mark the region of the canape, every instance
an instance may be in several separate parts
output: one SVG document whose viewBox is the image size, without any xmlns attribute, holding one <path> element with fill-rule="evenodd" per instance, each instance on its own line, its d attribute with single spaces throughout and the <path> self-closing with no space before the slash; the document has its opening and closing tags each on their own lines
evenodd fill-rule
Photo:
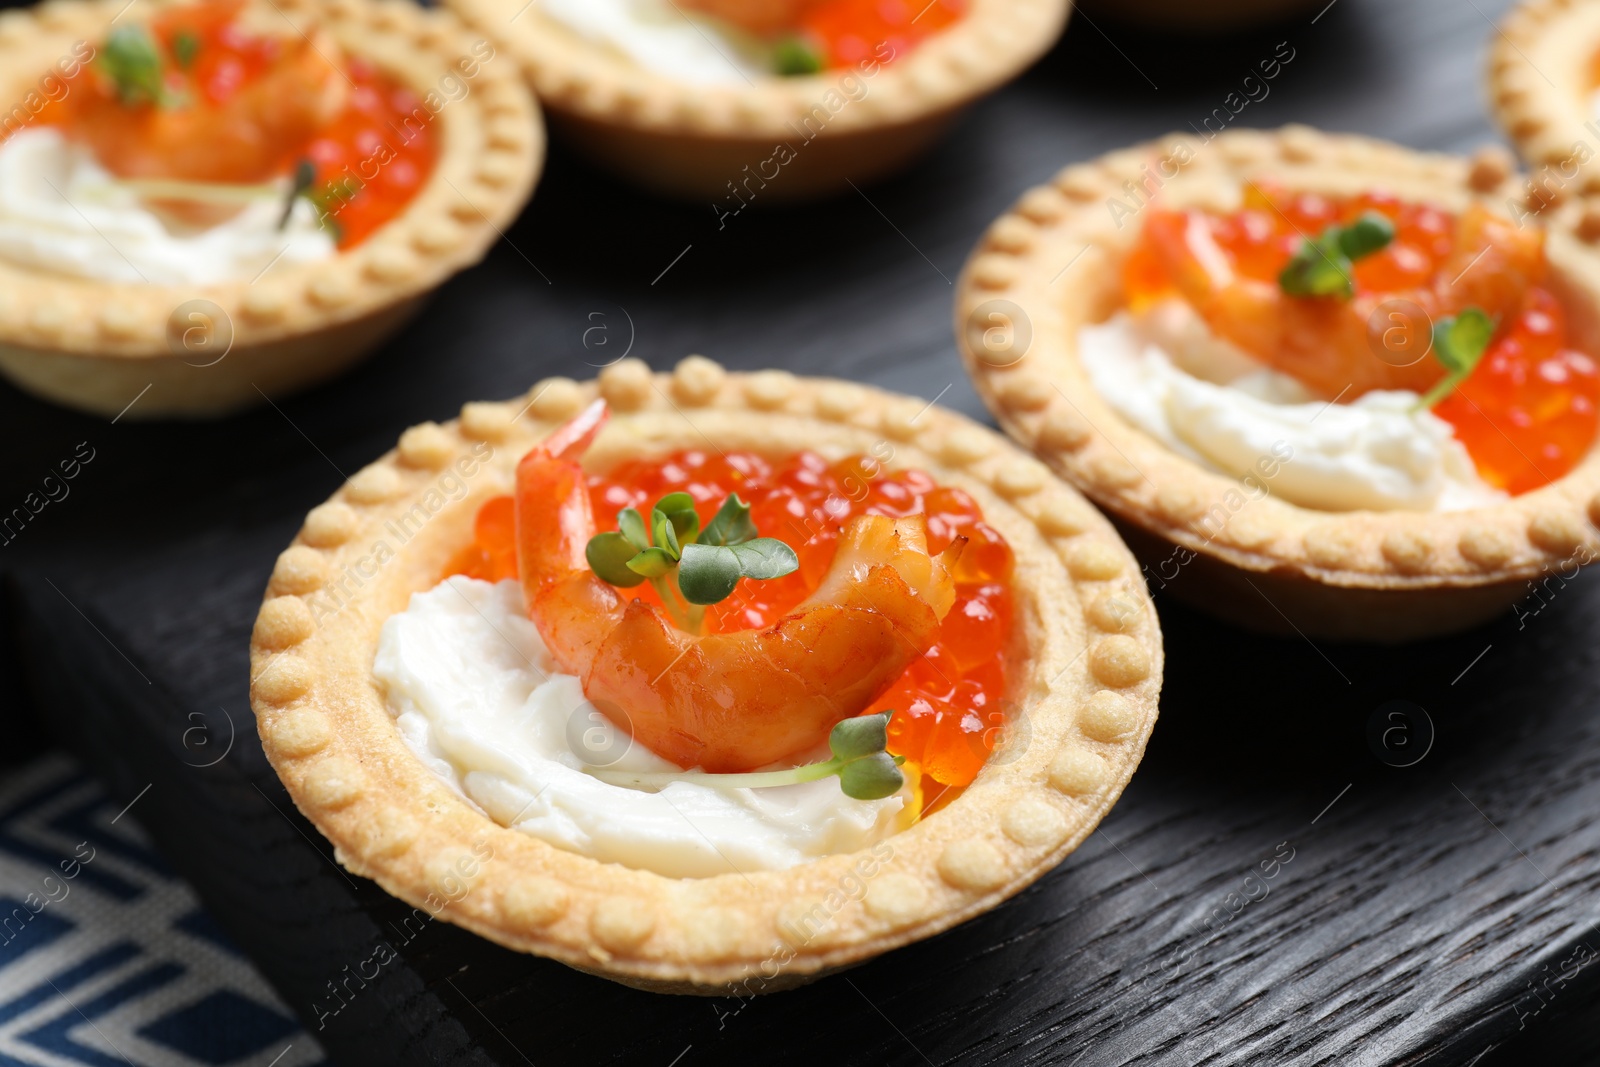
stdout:
<svg viewBox="0 0 1600 1067">
<path fill-rule="evenodd" d="M 0 120 L 0 372 L 27 391 L 82 410 L 131 418 L 218 415 L 330 377 L 364 356 L 400 326 L 432 288 L 481 257 L 529 196 L 543 156 L 543 133 L 534 103 L 511 59 L 450 15 L 399 2 L 208 0 L 138 4 L 68 0 L 0 15 L 0 99 L 15 103 Z"/>
<path fill-rule="evenodd" d="M 1230 131 L 1206 142 L 1180 135 L 1067 168 L 993 225 L 964 269 L 956 325 L 969 371 L 1005 429 L 1123 522 L 1153 584 L 1251 628 L 1392 642 L 1476 625 L 1530 593 L 1530 580 L 1592 559 L 1600 464 L 1595 454 L 1600 259 L 1570 210 L 1546 218 L 1529 209 L 1505 152 L 1488 151 L 1471 160 L 1424 154 L 1369 139 L 1290 127 L 1276 132 Z"/>
<path fill-rule="evenodd" d="M 336 847 L 339 862 L 409 903 L 500 943 L 647 989 L 702 993 L 777 990 L 931 934 L 985 911 L 1039 877 L 1086 838 L 1129 780 L 1154 724 L 1163 658 L 1158 624 L 1131 555 L 1089 503 L 999 436 L 920 400 L 776 371 L 737 375 L 697 356 L 664 375 L 625 359 L 591 382 L 551 379 L 508 403 L 469 403 L 453 423 L 419 425 L 313 512 L 274 568 L 252 641 L 252 700 L 264 749 L 298 807 Z"/>
<path fill-rule="evenodd" d="M 755 200 L 792 200 L 846 189 L 900 169 L 931 144 L 970 103 L 1018 74 L 1052 46 L 1064 27 L 1070 0 L 924 0 L 920 4 L 866 0 L 536 0 L 451 0 L 451 5 L 486 33 L 498 35 L 522 65 L 559 134 L 593 160 L 635 182 L 672 195 L 706 199 L 724 216 Z"/>
<path fill-rule="evenodd" d="M 1600 151 L 1600 7 L 1592 3 L 1527 0 L 1510 10 L 1489 42 L 1489 96 L 1497 120 L 1530 167 L 1530 200 L 1536 208 L 1550 206 L 1578 193 L 1600 193 L 1600 166 L 1594 162 Z M 1600 215 L 1590 225 L 1600 228 Z"/>
</svg>

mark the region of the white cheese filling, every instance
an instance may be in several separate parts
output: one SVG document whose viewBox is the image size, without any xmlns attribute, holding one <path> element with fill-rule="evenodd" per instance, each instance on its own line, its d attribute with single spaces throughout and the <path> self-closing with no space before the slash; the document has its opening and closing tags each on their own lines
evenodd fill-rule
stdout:
<svg viewBox="0 0 1600 1067">
<path fill-rule="evenodd" d="M 717 20 L 689 13 L 667 0 L 541 0 L 543 13 L 587 39 L 613 49 L 638 66 L 683 82 L 706 84 L 747 84 L 772 75 L 767 52 L 758 42 Z"/>
<path fill-rule="evenodd" d="M 297 198 L 286 228 L 278 230 L 284 197 L 263 198 L 250 203 L 229 219 L 208 227 L 183 227 L 150 210 L 133 191 L 118 184 L 85 147 L 70 142 L 50 126 L 21 129 L 0 147 L 0 257 L 19 265 L 70 276 L 103 281 L 163 285 L 252 281 L 269 267 L 326 259 L 336 253 L 334 241 L 318 224 L 314 207 L 303 198 Z"/>
<path fill-rule="evenodd" d="M 642 772 L 671 771 L 675 767 L 619 731 L 584 699 L 578 678 L 557 671 L 526 611 L 518 582 L 495 584 L 459 576 L 412 597 L 408 609 L 385 621 L 373 669 L 403 736 L 419 758 L 496 821 L 585 856 L 678 878 L 789 868 L 817 857 L 862 849 L 896 832 L 907 792 L 883 800 L 861 801 L 845 797 L 836 778 L 775 788 L 724 790 L 677 782 L 655 793 L 606 784 L 579 769 L 586 763 Z"/>
<path fill-rule="evenodd" d="M 1451 425 L 1428 411 L 1411 412 L 1418 395 L 1408 391 L 1373 391 L 1345 405 L 1313 398 L 1296 379 L 1264 366 L 1235 347 L 1212 336 L 1190 308 L 1171 301 L 1136 319 L 1124 310 L 1101 325 L 1085 326 L 1078 334 L 1079 358 L 1096 390 L 1121 416 L 1171 449 L 1222 473 L 1242 478 L 1265 458 L 1283 460 L 1267 486 L 1278 497 L 1302 506 L 1324 510 L 1458 510 L 1491 505 L 1508 497 L 1482 480 Z"/>
</svg>

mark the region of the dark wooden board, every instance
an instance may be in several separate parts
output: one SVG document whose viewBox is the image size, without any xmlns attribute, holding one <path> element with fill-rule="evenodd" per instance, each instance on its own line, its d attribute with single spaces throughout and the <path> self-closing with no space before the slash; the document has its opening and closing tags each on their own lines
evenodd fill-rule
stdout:
<svg viewBox="0 0 1600 1067">
<path fill-rule="evenodd" d="M 949 933 L 797 991 L 750 1001 L 662 997 L 632 991 L 434 924 L 406 939 L 403 906 L 333 865 L 330 847 L 298 817 L 262 757 L 246 700 L 247 635 L 272 561 L 308 509 L 417 420 L 451 417 L 464 400 L 512 395 L 546 374 L 586 375 L 626 347 L 660 367 L 693 350 L 731 363 L 849 376 L 918 394 L 983 417 L 952 348 L 949 283 L 981 229 L 1018 194 L 1069 162 L 1205 119 L 1284 41 L 1295 57 L 1234 122 L 1262 126 L 1297 120 L 1459 152 L 1491 139 L 1479 77 L 1498 2 L 1340 0 L 1277 28 L 1218 41 L 1164 37 L 1102 18 L 1076 20 L 1064 43 L 1019 83 L 974 109 L 949 142 L 909 175 L 821 205 L 767 210 L 759 202 L 720 229 L 710 205 L 666 205 L 607 180 L 557 150 L 536 201 L 482 266 L 452 281 L 401 339 L 343 382 L 221 423 L 160 426 L 82 419 L 0 388 L 0 511 L 18 504 L 82 441 L 95 451 L 64 499 L 47 505 L 0 553 L 6 576 L 0 671 L 6 759 L 28 752 L 41 728 L 83 756 L 131 810 L 340 1064 L 551 1064 L 739 1062 L 869 1064 L 1579 1064 L 1593 1061 L 1600 969 L 1576 964 L 1600 950 L 1600 747 L 1596 743 L 1600 593 L 1585 575 L 1480 631 L 1398 650 L 1261 639 L 1212 622 L 1158 595 L 1170 657 L 1161 720 L 1147 758 L 1120 804 L 1081 850 L 1016 900 Z M 401 953 L 364 987 L 350 979 L 382 939 Z M 1378 743 L 1395 699 L 1427 709 L 1403 730 Z M 342 1010 L 326 987 L 349 980 Z"/>
</svg>

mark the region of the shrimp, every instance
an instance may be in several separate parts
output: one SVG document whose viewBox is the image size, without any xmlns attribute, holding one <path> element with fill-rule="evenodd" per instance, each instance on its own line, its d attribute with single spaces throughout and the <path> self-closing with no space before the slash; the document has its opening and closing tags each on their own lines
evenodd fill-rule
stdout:
<svg viewBox="0 0 1600 1067">
<path fill-rule="evenodd" d="M 833 561 L 817 589 L 786 616 L 765 629 L 695 635 L 676 629 L 659 609 L 638 598 L 630 601 L 588 569 L 584 547 L 597 530 L 580 460 L 609 417 L 603 401 L 597 401 L 523 457 L 517 471 L 515 503 L 518 568 L 531 616 L 560 668 L 581 678 L 586 698 L 649 749 L 681 766 L 716 772 L 747 771 L 802 754 L 824 741 L 833 725 L 870 707 L 934 641 L 956 595 L 952 567 L 966 539 L 959 539 L 939 558 L 928 555 L 923 519 L 860 516 L 844 529 Z"/>
<path fill-rule="evenodd" d="M 818 0 L 687 0 L 687 7 L 720 19 L 759 35 L 767 35 L 797 27 L 806 11 L 815 5 Z"/>
</svg>

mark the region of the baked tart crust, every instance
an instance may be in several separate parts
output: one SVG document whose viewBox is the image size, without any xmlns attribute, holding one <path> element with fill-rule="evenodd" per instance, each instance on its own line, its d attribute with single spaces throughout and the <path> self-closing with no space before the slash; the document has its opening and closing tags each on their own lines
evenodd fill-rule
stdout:
<svg viewBox="0 0 1600 1067">
<path fill-rule="evenodd" d="M 1594 63 L 1600 48 L 1600 6 L 1566 0 L 1525 0 L 1506 15 L 1490 43 L 1488 74 L 1491 105 L 1498 122 L 1531 167 L 1554 169 L 1533 175 L 1540 197 L 1547 203 L 1558 202 L 1575 193 L 1600 194 L 1600 166 L 1594 162 L 1600 151 L 1600 126 L 1589 102 L 1595 88 Z M 1600 228 L 1600 216 L 1590 225 Z"/>
<path fill-rule="evenodd" d="M 1128 204 L 1127 181 L 1139 186 L 1166 160 L 1186 159 L 1160 185 L 1167 206 L 1233 207 L 1242 181 L 1269 177 L 1292 189 L 1351 195 L 1375 187 L 1458 211 L 1477 198 L 1499 213 L 1522 201 L 1523 184 L 1504 151 L 1489 150 L 1471 160 L 1418 152 L 1374 139 L 1291 126 L 1275 131 L 1230 130 L 1203 144 L 1195 137 L 1175 135 L 1065 168 L 1052 182 L 1029 191 L 987 231 L 962 271 L 955 308 L 958 343 L 977 388 L 1006 431 L 1120 520 L 1135 546 L 1170 558 L 1174 545 L 1194 556 L 1178 556 L 1187 571 L 1171 584 L 1175 594 L 1251 628 L 1361 640 L 1404 640 L 1478 624 L 1527 593 L 1526 582 L 1566 563 L 1589 562 L 1600 540 L 1592 523 L 1600 520 L 1600 450 L 1593 449 L 1567 476 L 1494 507 L 1457 511 L 1328 512 L 1299 507 L 1269 494 L 1242 507 L 1227 504 L 1241 484 L 1170 450 L 1117 415 L 1091 385 L 1077 357 L 1077 330 L 1107 317 L 1121 302 L 1118 264 L 1139 234 L 1138 217 L 1123 216 L 1120 230 L 1108 205 L 1113 198 Z M 1580 235 L 1582 211 L 1576 203 L 1543 216 L 1552 283 L 1564 302 L 1580 348 L 1600 352 L 1600 253 Z M 985 349 L 984 330 L 993 301 L 1007 301 L 1027 315 L 1032 337 L 1024 351 Z M 1217 506 L 1228 520 L 1212 538 L 1203 533 Z"/>
<path fill-rule="evenodd" d="M 645 68 L 580 35 L 523 0 L 447 0 L 470 23 L 500 38 L 522 64 L 527 78 L 562 133 L 598 161 L 640 183 L 676 195 L 706 197 L 720 204 L 730 182 L 738 186 L 784 143 L 795 148 L 795 159 L 781 164 L 781 177 L 749 187 L 744 193 L 775 199 L 799 198 L 847 188 L 847 181 L 870 181 L 906 163 L 943 131 L 962 107 L 1015 77 L 1052 46 L 1065 27 L 1071 0 L 973 0 L 964 18 L 863 79 L 853 66 L 806 76 L 775 76 L 736 86 L 689 84 Z M 814 142 L 807 139 L 801 124 L 820 106 L 827 121 Z M 863 96 L 840 84 L 848 74 L 867 85 Z"/>
<path fill-rule="evenodd" d="M 24 389 L 75 408 L 131 418 L 218 415 L 332 376 L 358 360 L 401 325 L 430 291 L 456 272 L 478 261 L 528 200 L 544 159 L 545 139 L 540 115 L 510 56 L 479 61 L 468 94 L 443 106 L 432 118 L 440 151 L 431 176 L 405 207 L 362 244 L 319 262 L 275 265 L 258 280 L 206 285 L 142 285 L 50 276 L 0 258 L 0 370 Z M 483 38 L 450 14 L 399 0 L 275 0 L 273 8 L 293 26 L 316 20 L 352 55 L 363 57 L 423 97 Z M 55 0 L 35 8 L 0 12 L 0 99 L 23 100 L 54 62 L 81 40 L 98 44 L 126 0 Z M 168 344 L 175 309 L 199 299 L 223 309 L 233 344 L 221 360 Z M 169 7 L 183 0 L 146 0 Z"/>
<path fill-rule="evenodd" d="M 252 699 L 263 747 L 298 807 L 336 847 L 337 861 L 398 897 L 501 944 L 634 985 L 676 992 L 765 991 L 791 985 L 932 934 L 991 908 L 1045 873 L 1092 832 L 1131 776 L 1155 722 L 1162 666 L 1160 628 L 1131 556 L 1106 521 L 1085 500 L 999 436 L 925 402 L 842 381 L 800 378 L 781 371 L 735 374 L 702 357 L 688 357 L 670 374 L 653 374 L 638 360 L 623 360 L 589 382 L 550 378 L 511 402 L 466 404 L 458 420 L 408 429 L 396 449 L 353 476 L 331 500 L 311 511 L 297 539 L 277 560 L 251 640 Z M 1026 649 L 1011 691 L 1023 708 L 1009 740 L 954 803 L 867 851 L 825 857 L 790 869 L 680 880 L 587 858 L 493 822 L 420 762 L 401 737 L 371 672 L 381 625 L 417 592 L 434 587 L 454 553 L 471 540 L 474 514 L 485 499 L 509 491 L 517 461 L 531 446 L 597 396 L 607 398 L 613 418 L 589 455 L 597 470 L 628 457 L 712 445 L 777 454 L 809 448 L 836 459 L 886 441 L 895 450 L 889 467 L 913 466 L 972 494 L 1015 552 L 1016 631 Z M 450 502 L 435 487 L 440 478 L 476 456 L 467 494 Z M 419 507 L 437 509 L 409 541 L 397 545 L 391 524 Z M 810 939 L 796 934 L 818 910 L 832 918 Z M 378 542 L 394 546 L 392 557 L 375 563 Z"/>
</svg>

